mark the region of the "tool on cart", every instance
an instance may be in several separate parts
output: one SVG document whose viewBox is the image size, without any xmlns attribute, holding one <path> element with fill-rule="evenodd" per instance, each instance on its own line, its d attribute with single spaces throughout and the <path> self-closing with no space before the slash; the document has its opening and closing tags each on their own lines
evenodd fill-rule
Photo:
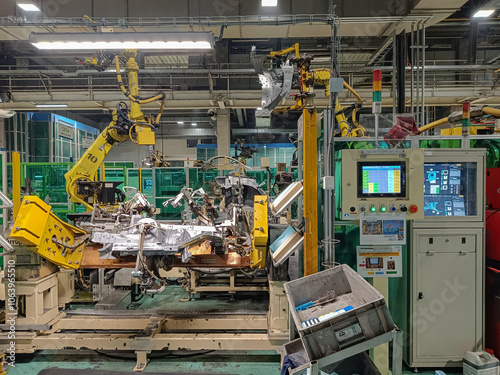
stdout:
<svg viewBox="0 0 500 375">
<path fill-rule="evenodd" d="M 314 318 L 306 320 L 302 322 L 302 327 L 305 328 L 312 326 L 312 325 L 317 324 L 332 318 L 343 313 L 353 310 L 353 306 L 349 305 L 342 309 L 337 310 L 333 312 L 319 316 L 318 318 Z"/>
<path fill-rule="evenodd" d="M 336 300 L 337 296 L 334 290 L 331 290 L 324 296 L 314 301 L 310 301 L 301 305 L 296 307 L 296 311 L 302 311 L 314 306 L 317 306 L 332 302 Z"/>
</svg>

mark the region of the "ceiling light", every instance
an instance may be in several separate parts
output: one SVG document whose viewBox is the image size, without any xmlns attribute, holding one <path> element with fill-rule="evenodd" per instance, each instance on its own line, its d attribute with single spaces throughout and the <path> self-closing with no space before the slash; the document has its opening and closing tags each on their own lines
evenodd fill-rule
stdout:
<svg viewBox="0 0 500 375">
<path fill-rule="evenodd" d="M 68 106 L 68 104 L 36 104 L 35 107 L 38 108 L 67 108 Z"/>
<path fill-rule="evenodd" d="M 107 32 L 105 33 L 31 33 L 29 39 L 30 43 L 40 49 L 81 50 L 120 49 L 143 49 L 194 50 L 207 50 L 214 48 L 214 37 L 212 33 L 208 32 L 163 32 L 158 33 L 146 32 L 121 32 L 117 33 Z"/>
<path fill-rule="evenodd" d="M 480 10 L 476 12 L 473 16 L 475 18 L 485 18 L 491 16 L 495 11 L 494 9 L 490 9 L 488 10 Z"/>
<path fill-rule="evenodd" d="M 197 123 L 191 123 L 192 126 L 197 126 Z"/>
<path fill-rule="evenodd" d="M 180 121 L 177 121 L 177 124 L 182 125 L 184 125 L 184 122 Z"/>
<path fill-rule="evenodd" d="M 262 6 L 268 7 L 272 7 L 277 6 L 277 4 L 278 0 L 262 0 Z"/>
<path fill-rule="evenodd" d="M 40 11 L 40 9 L 35 5 L 31 3 L 17 3 L 18 6 L 25 11 Z"/>
</svg>

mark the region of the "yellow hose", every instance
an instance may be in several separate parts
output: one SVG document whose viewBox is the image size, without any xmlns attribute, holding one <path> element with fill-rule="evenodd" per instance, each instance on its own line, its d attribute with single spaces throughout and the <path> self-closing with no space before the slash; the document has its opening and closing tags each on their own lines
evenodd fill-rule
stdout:
<svg viewBox="0 0 500 375">
<path fill-rule="evenodd" d="M 129 131 L 129 135 L 130 141 L 131 139 L 134 143 L 138 144 L 138 142 L 137 141 L 133 139 L 132 134 L 132 132 L 133 128 L 137 126 L 137 124 L 133 124 L 135 125 L 130 126 Z"/>
<path fill-rule="evenodd" d="M 418 129 L 418 134 L 420 134 L 435 127 L 448 123 L 448 118 L 443 118 L 441 119 L 433 122 L 423 126 Z M 484 107 L 480 110 L 486 115 L 489 115 L 493 116 L 497 118 L 500 118 L 500 109 L 489 107 Z M 500 129 L 495 129 L 495 132 L 500 132 Z"/>
<path fill-rule="evenodd" d="M 362 104 L 362 100 L 360 96 L 348 83 L 344 81 L 344 87 L 353 94 L 356 98 L 358 102 L 358 104 Z"/>
<path fill-rule="evenodd" d="M 353 111 L 352 116 L 351 116 L 353 124 L 355 125 L 357 129 L 361 131 L 361 136 L 364 136 L 366 132 L 366 129 L 358 123 L 356 118 L 358 110 L 356 107 Z M 358 104 L 360 105 L 362 104 L 362 100 L 359 94 L 344 80 L 344 87 L 354 95 L 357 100 Z"/>
<path fill-rule="evenodd" d="M 420 134 L 435 127 L 448 123 L 448 117 L 446 117 L 423 126 L 418 129 L 418 133 L 416 134 Z"/>
<path fill-rule="evenodd" d="M 154 101 L 159 100 L 163 98 L 163 95 L 159 94 L 157 95 L 146 99 L 140 100 L 139 99 L 139 104 L 145 104 L 150 103 Z"/>
<path fill-rule="evenodd" d="M 486 114 L 491 115 L 498 118 L 499 116 L 500 118 L 500 109 L 493 108 L 491 107 L 483 107 L 482 110 L 483 113 Z"/>
<path fill-rule="evenodd" d="M 156 120 L 156 124 L 159 124 L 161 117 L 164 107 L 165 103 L 165 99 L 163 99 L 161 103 L 161 104 L 158 115 L 157 114 Z"/>
<path fill-rule="evenodd" d="M 114 59 L 115 59 L 116 74 L 119 85 L 121 90 L 124 94 L 128 96 L 127 93 L 127 91 L 124 86 L 120 70 L 118 55 L 116 55 Z M 136 100 L 132 98 L 134 102 Z"/>
</svg>

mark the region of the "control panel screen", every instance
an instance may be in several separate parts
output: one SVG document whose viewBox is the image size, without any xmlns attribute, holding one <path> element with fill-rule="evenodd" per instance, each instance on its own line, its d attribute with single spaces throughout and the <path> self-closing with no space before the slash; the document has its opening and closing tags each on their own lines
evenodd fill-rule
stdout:
<svg viewBox="0 0 500 375">
<path fill-rule="evenodd" d="M 372 197 L 406 197 L 406 162 L 358 162 L 358 197 L 363 197 L 367 198 Z"/>
<path fill-rule="evenodd" d="M 477 211 L 476 202 L 476 163 L 424 163 L 424 216 L 467 216 L 476 215 Z"/>
</svg>

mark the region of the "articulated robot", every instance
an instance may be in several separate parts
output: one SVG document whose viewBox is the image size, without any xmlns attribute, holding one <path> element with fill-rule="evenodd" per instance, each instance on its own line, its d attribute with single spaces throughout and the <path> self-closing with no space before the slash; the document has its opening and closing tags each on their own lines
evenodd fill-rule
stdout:
<svg viewBox="0 0 500 375">
<path fill-rule="evenodd" d="M 161 222 L 153 218 L 156 210 L 139 190 L 131 189 L 117 190 L 114 183 L 96 180 L 96 173 L 110 149 L 116 144 L 130 139 L 140 145 L 153 145 L 165 98 L 163 92 L 144 100 L 139 97 L 135 51 L 124 51 L 119 54 L 101 53 L 88 63 L 102 70 L 114 60 L 119 86 L 129 100 L 129 106 L 121 102 L 113 113 L 113 120 L 66 176 L 68 193 L 71 201 L 82 204 L 88 211 L 75 217 L 75 225 L 68 224 L 51 212 L 51 207 L 35 196 L 24 197 L 10 235 L 16 251 L 6 256 L 16 260 L 16 288 L 17 330 L 32 332 L 16 343 L 18 353 L 46 349 L 61 349 L 67 347 L 106 350 L 135 350 L 138 356 L 138 368 L 144 368 L 146 354 L 152 351 L 182 348 L 226 350 L 272 350 L 288 340 L 288 305 L 283 286 L 287 278 L 286 267 L 275 266 L 268 251 L 272 227 L 283 208 L 283 200 L 277 200 L 281 206 L 277 210 L 256 181 L 245 176 L 246 165 L 241 160 L 226 156 L 222 158 L 237 164 L 234 173 L 216 178 L 212 191 L 184 189 L 163 205 L 177 207 L 184 204 L 183 222 L 176 224 Z M 213 291 L 233 294 L 237 292 L 263 292 L 269 295 L 269 308 L 266 314 L 242 314 L 233 317 L 200 315 L 193 312 L 188 319 L 163 315 L 148 315 L 147 311 L 129 319 L 115 310 L 96 318 L 97 310 L 86 310 L 84 315 L 75 315 L 60 308 L 73 300 L 75 283 L 92 291 L 95 303 L 118 291 L 130 293 L 132 305 L 147 296 L 156 296 L 174 282 L 181 282 L 190 297 L 200 292 Z M 161 100 L 160 113 L 156 118 L 142 114 L 140 105 Z M 129 90 L 123 84 L 120 69 L 120 59 L 125 59 Z M 88 270 L 97 270 L 98 281 L 83 278 Z M 129 278 L 113 291 L 119 273 Z M 36 255 L 37 262 L 20 263 L 19 253 L 31 260 Z M 165 160 L 162 154 L 149 161 L 156 166 Z M 205 162 L 203 167 L 210 167 L 219 156 Z M 309 243 L 317 247 L 317 238 Z M 115 280 L 110 284 L 107 275 Z M 81 325 L 83 318 L 88 326 Z"/>
<path fill-rule="evenodd" d="M 192 275 L 207 274 L 217 274 L 230 272 L 234 282 L 235 270 L 241 270 L 241 275 L 250 278 L 266 266 L 268 234 L 268 198 L 255 181 L 244 176 L 244 165 L 241 161 L 227 157 L 239 164 L 241 169 L 238 173 L 217 179 L 215 193 L 207 194 L 201 189 L 194 192 L 184 188 L 179 195 L 165 204 L 177 207 L 185 201 L 188 209 L 184 214 L 187 220 L 182 224 L 164 224 L 154 219 L 155 208 L 139 190 L 128 188 L 123 192 L 117 188 L 118 182 L 95 181 L 96 173 L 111 148 L 116 144 L 130 139 L 139 145 L 155 145 L 154 132 L 158 127 L 166 95 L 161 92 L 147 99 L 140 99 L 138 84 L 138 66 L 135 60 L 136 50 L 126 50 L 118 54 L 101 52 L 85 62 L 101 71 L 114 62 L 119 86 L 130 102 L 129 106 L 122 102 L 113 113 L 113 120 L 81 158 L 66 175 L 67 189 L 70 200 L 83 205 L 88 212 L 73 215 L 76 227 L 63 222 L 50 211 L 50 207 L 35 196 L 25 196 L 10 237 L 51 263 L 65 269 L 79 270 L 84 269 L 132 268 L 132 300 L 136 301 L 146 294 L 153 295 L 162 291 L 168 283 L 167 278 L 161 275 L 161 271 L 167 272 L 176 266 L 187 270 L 184 275 L 187 281 Z M 161 100 L 160 112 L 155 118 L 143 114 L 140 105 Z M 147 161 L 151 166 L 165 166 L 164 154 L 154 153 Z M 126 61 L 129 89 L 125 89 L 120 70 L 120 59 Z M 185 284 L 187 291 L 195 293 L 192 281 Z"/>
<path fill-rule="evenodd" d="M 256 111 L 256 116 L 268 117 L 273 113 L 302 110 L 313 105 L 312 101 L 314 97 L 313 86 L 317 84 L 325 87 L 325 97 L 330 98 L 330 80 L 334 75 L 330 69 L 311 69 L 311 64 L 314 59 L 313 55 L 308 54 L 300 55 L 298 42 L 291 47 L 280 51 L 273 51 L 269 55 L 261 56 L 257 55 L 255 47 L 251 51 L 250 60 L 255 70 L 258 74 L 263 91 L 262 108 Z M 357 112 L 362 108 L 363 102 L 358 93 L 348 84 L 344 81 L 343 86 L 356 97 L 356 102 L 346 109 L 342 107 L 338 99 L 335 104 L 335 111 L 342 137 L 357 137 L 366 135 L 366 129 L 357 122 Z M 295 105 L 288 107 L 281 107 L 280 103 L 289 96 L 292 87 L 298 88 L 299 93 L 291 95 L 295 101 Z M 264 68 L 267 60 L 279 62 L 280 67 L 269 69 Z M 348 120 L 351 116 L 352 127 Z"/>
<path fill-rule="evenodd" d="M 115 194 L 121 195 L 114 185 L 95 180 L 96 173 L 110 150 L 115 144 L 131 140 L 139 145 L 155 145 L 154 131 L 158 128 L 165 102 L 165 93 L 159 92 L 150 98 L 141 98 L 139 94 L 138 73 L 139 67 L 135 59 L 137 52 L 133 50 L 125 50 L 117 54 L 102 51 L 93 56 L 93 60 L 85 60 L 86 64 L 94 67 L 99 70 L 103 70 L 114 61 L 118 84 L 123 93 L 129 100 L 129 106 L 124 101 L 118 104 L 112 115 L 112 121 L 103 131 L 92 145 L 65 176 L 66 180 L 66 188 L 70 201 L 81 204 L 89 211 L 93 210 L 95 204 L 115 204 Z M 156 117 L 143 114 L 140 106 L 155 101 L 161 101 L 160 111 Z M 129 89 L 125 88 L 120 69 L 120 58 L 126 61 L 126 69 Z"/>
</svg>

